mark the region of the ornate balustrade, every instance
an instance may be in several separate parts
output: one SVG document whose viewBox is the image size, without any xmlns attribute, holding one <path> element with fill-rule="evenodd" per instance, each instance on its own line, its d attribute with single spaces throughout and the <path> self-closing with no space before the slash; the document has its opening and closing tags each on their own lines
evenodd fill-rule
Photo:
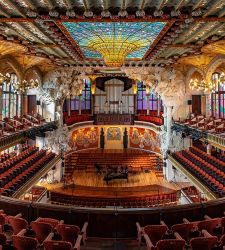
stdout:
<svg viewBox="0 0 225 250">
<path fill-rule="evenodd" d="M 58 128 L 57 127 L 57 122 L 53 122 L 55 121 L 47 123 L 37 126 L 35 126 L 26 130 L 20 131 L 6 136 L 0 137 L 0 151 L 1 151 L 14 145 L 19 143 L 22 140 L 26 138 L 36 139 L 35 138 L 35 136 L 44 136 L 44 132 Z"/>
</svg>

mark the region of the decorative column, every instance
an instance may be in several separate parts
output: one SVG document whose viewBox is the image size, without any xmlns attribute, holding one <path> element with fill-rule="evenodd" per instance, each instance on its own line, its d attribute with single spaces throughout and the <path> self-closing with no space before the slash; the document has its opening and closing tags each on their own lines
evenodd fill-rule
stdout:
<svg viewBox="0 0 225 250">
<path fill-rule="evenodd" d="M 166 126 L 167 135 L 166 136 L 166 142 L 168 149 L 169 147 L 171 135 L 171 131 L 172 119 L 172 109 L 173 107 L 171 106 L 167 106 L 166 109 L 167 109 L 167 113 Z"/>
<path fill-rule="evenodd" d="M 96 81 L 97 75 L 90 75 L 89 78 L 91 82 L 91 96 L 92 94 L 91 99 L 91 114 L 94 115 L 95 111 L 95 99 L 96 85 Z"/>
<path fill-rule="evenodd" d="M 134 80 L 133 88 L 134 100 L 134 115 L 137 115 L 137 100 L 138 86 L 138 80 Z"/>
<path fill-rule="evenodd" d="M 147 84 L 146 87 L 146 97 L 147 101 L 146 99 L 147 103 L 147 115 L 151 114 L 150 113 L 150 107 L 149 103 L 150 99 L 150 88 Z"/>
<path fill-rule="evenodd" d="M 2 120 L 2 100 L 3 96 L 2 85 L 0 87 L 0 120 Z"/>
<path fill-rule="evenodd" d="M 69 96 L 68 100 L 67 98 L 68 104 L 68 108 L 67 106 L 68 110 L 68 114 L 69 118 L 71 115 L 71 96 Z"/>
<path fill-rule="evenodd" d="M 157 116 L 159 117 L 160 116 L 161 106 L 161 100 L 160 95 L 158 95 L 157 106 Z"/>
<path fill-rule="evenodd" d="M 81 111 L 81 101 L 82 95 L 79 95 L 79 98 L 78 109 L 79 110 L 78 113 L 80 116 L 82 112 Z"/>
</svg>

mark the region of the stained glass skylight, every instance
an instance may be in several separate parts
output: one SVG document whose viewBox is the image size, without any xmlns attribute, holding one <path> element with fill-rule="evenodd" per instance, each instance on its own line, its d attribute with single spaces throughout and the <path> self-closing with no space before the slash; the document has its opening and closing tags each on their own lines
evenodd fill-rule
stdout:
<svg viewBox="0 0 225 250">
<path fill-rule="evenodd" d="M 110 66 L 120 66 L 125 59 L 137 59 L 141 60 L 149 48 L 162 30 L 166 24 L 165 22 L 75 22 L 64 22 L 63 24 L 72 37 L 78 45 L 86 58 L 97 59 L 103 58 L 106 64 Z"/>
</svg>

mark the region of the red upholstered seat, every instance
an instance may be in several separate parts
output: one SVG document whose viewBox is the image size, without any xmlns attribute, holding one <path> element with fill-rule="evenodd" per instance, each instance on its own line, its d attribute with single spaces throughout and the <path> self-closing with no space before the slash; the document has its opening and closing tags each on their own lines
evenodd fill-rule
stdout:
<svg viewBox="0 0 225 250">
<path fill-rule="evenodd" d="M 35 238 L 25 237 L 26 236 L 13 235 L 13 243 L 14 247 L 18 250 L 33 250 L 37 249 L 37 245 L 38 243 L 36 239 Z"/>
<path fill-rule="evenodd" d="M 35 221 L 46 223 L 51 224 L 54 229 L 58 224 L 62 222 L 63 221 L 56 220 L 58 219 L 48 218 L 44 218 L 40 217 Z"/>
<path fill-rule="evenodd" d="M 79 227 L 74 225 L 58 224 L 56 228 L 58 232 L 61 236 L 63 241 L 65 241 L 69 242 L 73 245 L 75 244 L 77 237 L 80 232 L 80 228 Z"/>
<path fill-rule="evenodd" d="M 12 226 L 13 232 L 14 234 L 18 234 L 21 230 L 27 228 L 28 224 L 26 220 L 22 218 L 15 216 L 16 217 L 12 216 L 9 216 L 8 219 L 9 224 Z"/>
<path fill-rule="evenodd" d="M 6 243 L 7 238 L 5 234 L 4 233 L 0 233 L 0 245 L 5 245 Z"/>
<path fill-rule="evenodd" d="M 70 242 L 63 241 L 59 241 L 49 240 L 50 241 L 45 241 L 43 242 L 44 248 L 46 250 L 71 250 L 72 248 L 72 246 Z"/>
<path fill-rule="evenodd" d="M 167 240 L 162 240 L 158 241 L 158 243 L 156 245 L 156 249 L 159 250 L 184 250 L 185 244 L 185 240 L 171 239 L 165 239 Z"/>
<path fill-rule="evenodd" d="M 35 233 L 39 243 L 41 244 L 46 238 L 52 230 L 52 228 L 53 228 L 51 224 L 46 223 L 37 221 L 33 221 L 32 223 L 31 221 L 31 225 L 32 229 Z"/>
<path fill-rule="evenodd" d="M 148 225 L 144 227 L 143 231 L 148 235 L 150 239 L 154 246 L 157 242 L 162 239 L 162 237 L 168 229 L 169 228 L 165 225 Z"/>
<path fill-rule="evenodd" d="M 184 223 L 180 224 L 176 224 L 171 227 L 171 230 L 174 232 L 178 232 L 181 237 L 187 242 L 188 242 L 189 238 L 190 231 L 193 229 L 193 224 L 189 223 Z"/>
<path fill-rule="evenodd" d="M 219 218 L 215 218 L 213 219 L 209 219 L 201 221 L 197 224 L 198 228 L 200 231 L 204 229 L 208 231 L 211 234 L 213 234 L 214 230 L 219 224 L 221 219 Z"/>
<path fill-rule="evenodd" d="M 213 236 L 209 237 L 202 237 L 192 238 L 190 241 L 191 249 L 194 250 L 211 250 L 214 245 L 215 245 L 217 241 L 217 237 L 216 236 Z"/>
</svg>

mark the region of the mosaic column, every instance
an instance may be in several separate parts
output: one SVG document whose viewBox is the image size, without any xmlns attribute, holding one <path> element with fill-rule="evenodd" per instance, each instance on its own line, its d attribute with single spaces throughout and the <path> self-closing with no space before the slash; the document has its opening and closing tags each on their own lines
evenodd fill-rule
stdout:
<svg viewBox="0 0 225 250">
<path fill-rule="evenodd" d="M 0 101 L 1 99 L 0 108 L 0 120 L 2 120 L 2 104 L 3 96 L 2 85 L 0 88 Z"/>
<path fill-rule="evenodd" d="M 79 95 L 79 99 L 78 108 L 79 111 L 78 112 L 80 116 L 82 112 L 81 111 L 81 101 L 82 95 Z"/>
</svg>

